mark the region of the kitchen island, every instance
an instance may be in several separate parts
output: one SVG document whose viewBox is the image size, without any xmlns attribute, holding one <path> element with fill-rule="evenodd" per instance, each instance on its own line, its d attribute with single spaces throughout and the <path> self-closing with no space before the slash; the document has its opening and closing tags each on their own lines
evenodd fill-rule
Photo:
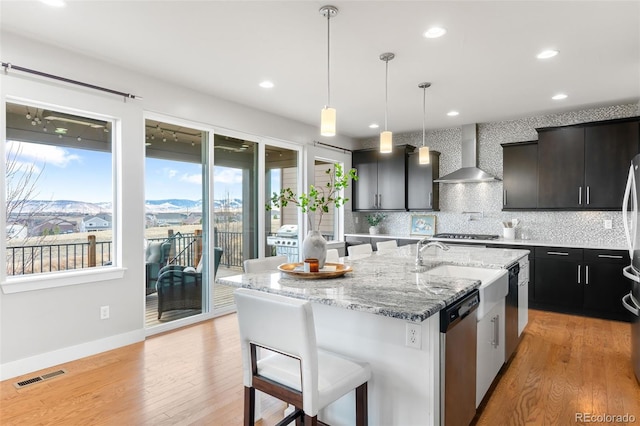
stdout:
<svg viewBox="0 0 640 426">
<path fill-rule="evenodd" d="M 442 264 L 450 264 L 495 269 L 508 268 L 529 252 L 524 250 L 481 249 L 453 247 L 446 252 L 434 247 L 423 250 L 423 259 L 427 267 L 415 268 L 415 245 L 409 245 L 383 255 L 375 255 L 355 260 L 345 260 L 354 270 L 343 277 L 323 280 L 309 280 L 292 277 L 277 272 L 244 274 L 230 277 L 218 278 L 217 283 L 255 289 L 308 300 L 313 302 L 317 339 L 320 346 L 370 363 L 373 375 L 369 385 L 369 418 L 372 425 L 423 425 L 440 424 L 440 342 L 439 311 L 481 285 L 479 280 L 431 275 L 427 269 Z M 355 415 L 352 395 L 347 395 L 321 412 L 319 419 L 334 425 L 352 424 Z M 407 346 L 406 335 L 407 322 L 418 326 L 419 336 L 414 347 Z"/>
</svg>

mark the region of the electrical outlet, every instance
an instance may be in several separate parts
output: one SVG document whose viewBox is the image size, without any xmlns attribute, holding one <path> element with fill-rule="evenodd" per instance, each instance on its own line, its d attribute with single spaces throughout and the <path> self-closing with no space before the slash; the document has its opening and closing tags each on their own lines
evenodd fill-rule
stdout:
<svg viewBox="0 0 640 426">
<path fill-rule="evenodd" d="M 100 319 L 102 320 L 109 319 L 110 315 L 110 310 L 108 305 L 104 306 L 101 306 L 100 309 Z"/>
<path fill-rule="evenodd" d="M 359 223 L 359 219 L 358 216 L 355 216 L 354 221 L 355 219 L 355 224 L 358 224 Z"/>
<path fill-rule="evenodd" d="M 406 330 L 405 343 L 407 347 L 412 347 L 417 349 L 421 349 L 421 325 L 413 323 L 406 323 Z"/>
<path fill-rule="evenodd" d="M 605 219 L 604 222 L 604 228 L 607 229 L 612 229 L 612 219 Z"/>
</svg>

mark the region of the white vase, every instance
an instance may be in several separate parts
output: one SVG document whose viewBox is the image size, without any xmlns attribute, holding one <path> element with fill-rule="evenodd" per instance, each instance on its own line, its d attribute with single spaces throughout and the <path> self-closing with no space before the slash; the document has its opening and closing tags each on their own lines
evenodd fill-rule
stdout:
<svg viewBox="0 0 640 426">
<path fill-rule="evenodd" d="M 369 228 L 369 232 L 371 235 L 375 235 L 378 234 L 378 227 L 376 226 L 370 226 Z"/>
<path fill-rule="evenodd" d="M 319 268 L 323 268 L 326 260 L 327 242 L 320 231 L 309 231 L 302 244 L 302 256 L 303 260 L 310 258 L 316 258 L 319 262 Z"/>
</svg>

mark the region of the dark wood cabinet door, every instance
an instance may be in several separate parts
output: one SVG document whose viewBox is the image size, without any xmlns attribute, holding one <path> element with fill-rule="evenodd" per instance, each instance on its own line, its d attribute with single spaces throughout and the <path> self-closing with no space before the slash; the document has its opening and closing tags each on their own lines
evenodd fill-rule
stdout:
<svg viewBox="0 0 640 426">
<path fill-rule="evenodd" d="M 406 150 L 396 145 L 391 153 L 381 154 L 378 155 L 378 174 L 377 178 L 378 192 L 378 209 L 383 210 L 406 210 L 406 206 L 407 200 L 406 196 L 407 180 L 407 157 Z"/>
<path fill-rule="evenodd" d="M 612 319 L 631 320 L 631 315 L 623 306 L 621 300 L 631 289 L 631 283 L 622 273 L 622 269 L 629 264 L 628 252 L 620 251 L 592 250 L 585 250 L 585 269 L 584 296 L 584 308 L 589 312 Z"/>
<path fill-rule="evenodd" d="M 407 210 L 439 210 L 439 185 L 432 182 L 439 177 L 439 159 L 440 153 L 435 151 L 430 151 L 430 164 L 426 165 L 419 164 L 419 157 L 418 152 L 411 153 L 408 158 L 407 185 Z"/>
<path fill-rule="evenodd" d="M 561 260 L 546 258 L 536 258 L 535 265 L 535 302 L 550 305 L 554 305 L 560 308 L 569 308 L 575 309 L 582 308 L 583 304 L 583 285 L 578 279 L 578 274 L 582 272 L 580 269 L 581 266 L 579 262 Z"/>
<path fill-rule="evenodd" d="M 538 182 L 538 145 L 537 141 L 523 143 L 503 144 L 503 209 L 535 209 L 538 203 L 537 198 L 538 194 L 537 190 Z"/>
<path fill-rule="evenodd" d="M 623 122 L 617 123 L 596 125 L 585 128 L 585 200 L 587 208 L 612 209 L 621 209 L 624 191 L 629 167 L 632 159 L 639 151 L 640 130 L 637 122 Z"/>
<path fill-rule="evenodd" d="M 377 152 L 372 150 L 353 151 L 352 162 L 352 167 L 357 170 L 358 180 L 353 182 L 353 200 L 352 211 L 365 210 L 376 210 L 378 188 L 377 185 L 378 172 L 377 157 Z"/>
<path fill-rule="evenodd" d="M 551 209 L 572 208 L 584 208 L 586 204 L 584 181 L 584 127 L 566 127 L 540 131 L 538 143 L 538 207 Z"/>
</svg>

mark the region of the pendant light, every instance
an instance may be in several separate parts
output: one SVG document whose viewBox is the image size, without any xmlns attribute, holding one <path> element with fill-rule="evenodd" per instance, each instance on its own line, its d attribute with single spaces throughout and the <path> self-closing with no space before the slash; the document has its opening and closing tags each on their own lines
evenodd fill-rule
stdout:
<svg viewBox="0 0 640 426">
<path fill-rule="evenodd" d="M 321 111 L 321 135 L 330 137 L 336 135 L 336 110 L 330 107 L 330 30 L 330 19 L 338 14 L 338 8 L 328 5 L 320 8 L 319 12 L 322 16 L 327 18 L 327 103 Z"/>
<path fill-rule="evenodd" d="M 388 153 L 392 152 L 393 145 L 392 136 L 392 132 L 387 130 L 388 108 L 388 62 L 394 58 L 396 54 L 387 52 L 380 55 L 381 60 L 385 61 L 385 123 L 385 127 L 384 131 L 380 133 L 380 153 Z"/>
<path fill-rule="evenodd" d="M 426 130 L 425 126 L 426 120 L 426 89 L 432 85 L 428 82 L 423 82 L 418 85 L 419 88 L 423 89 L 423 118 L 422 145 L 419 149 L 419 164 L 425 165 L 430 163 L 429 148 L 425 143 L 425 136 Z"/>
</svg>

